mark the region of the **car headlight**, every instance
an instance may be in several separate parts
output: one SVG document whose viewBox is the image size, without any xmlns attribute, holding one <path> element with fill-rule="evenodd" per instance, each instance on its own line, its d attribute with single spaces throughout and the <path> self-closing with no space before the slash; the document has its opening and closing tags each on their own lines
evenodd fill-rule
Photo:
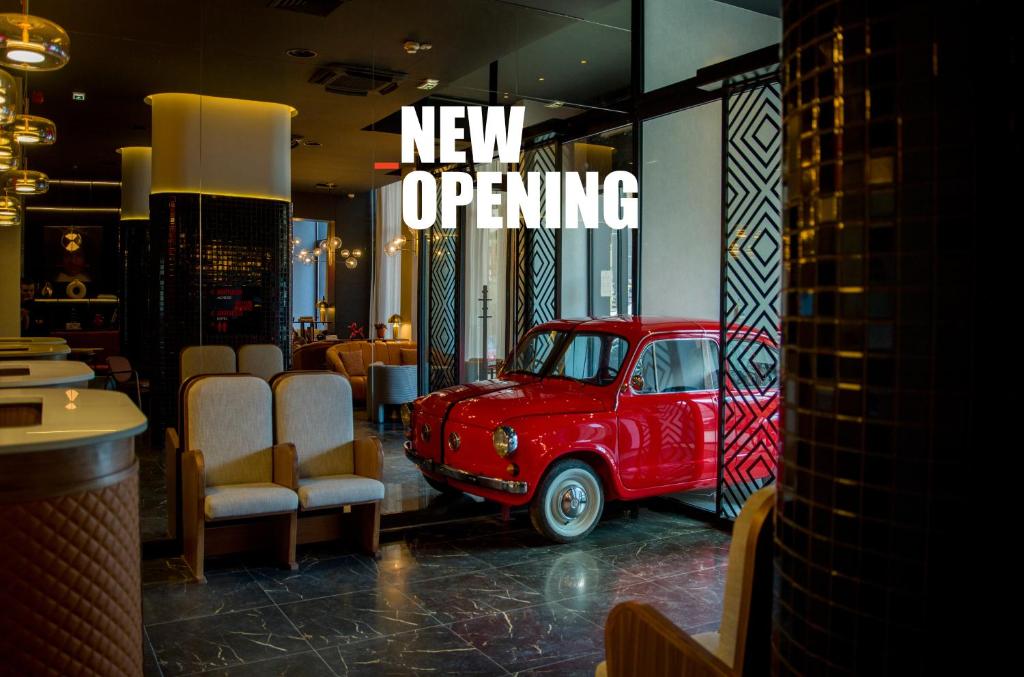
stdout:
<svg viewBox="0 0 1024 677">
<path fill-rule="evenodd" d="M 513 428 L 509 426 L 499 426 L 492 435 L 492 441 L 496 452 L 502 457 L 506 457 L 512 454 L 516 451 L 518 444 L 517 434 Z"/>
</svg>

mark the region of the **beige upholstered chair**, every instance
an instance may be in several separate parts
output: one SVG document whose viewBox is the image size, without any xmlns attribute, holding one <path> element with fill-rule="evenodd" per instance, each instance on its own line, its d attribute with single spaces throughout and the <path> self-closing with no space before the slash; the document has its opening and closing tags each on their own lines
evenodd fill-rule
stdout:
<svg viewBox="0 0 1024 677">
<path fill-rule="evenodd" d="M 352 399 L 350 383 L 339 374 L 328 372 L 284 372 L 273 379 L 275 433 L 279 448 L 291 450 L 294 481 L 300 504 L 299 543 L 336 539 L 344 534 L 345 513 L 351 511 L 359 526 L 359 543 L 370 555 L 378 552 L 380 507 L 385 491 L 381 481 L 383 458 L 380 442 L 376 437 L 354 439 Z"/>
<path fill-rule="evenodd" d="M 772 564 L 772 515 L 775 503 L 775 484 L 762 488 L 749 497 L 734 525 L 727 570 L 721 623 L 718 631 L 689 636 L 651 606 L 635 602 L 620 603 L 610 613 L 606 623 L 606 662 L 600 664 L 596 672 L 599 677 L 623 677 L 630 675 L 661 677 L 684 675 L 691 677 L 768 674 L 771 624 Z"/>
<path fill-rule="evenodd" d="M 179 359 L 180 375 L 180 383 L 184 384 L 192 376 L 203 374 L 216 374 L 233 373 L 237 372 L 235 350 L 229 346 L 221 345 L 202 345 L 200 346 L 189 346 L 181 350 Z"/>
<path fill-rule="evenodd" d="M 284 371 L 283 353 L 277 345 L 271 344 L 251 344 L 241 346 L 237 351 L 238 365 L 238 373 L 248 373 L 268 381 L 276 374 Z"/>
<path fill-rule="evenodd" d="M 182 512 L 185 558 L 197 580 L 204 580 L 204 556 L 253 548 L 273 543 L 279 558 L 286 567 L 296 568 L 295 555 L 298 496 L 281 477 L 289 468 L 281 460 L 289 455 L 273 445 L 273 410 L 271 389 L 264 380 L 248 375 L 209 375 L 192 378 L 183 388 L 182 475 Z"/>
</svg>

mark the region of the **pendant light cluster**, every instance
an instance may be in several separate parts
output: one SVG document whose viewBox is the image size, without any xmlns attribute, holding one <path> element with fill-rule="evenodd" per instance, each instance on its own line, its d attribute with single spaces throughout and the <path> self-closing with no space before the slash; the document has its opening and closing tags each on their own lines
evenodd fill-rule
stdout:
<svg viewBox="0 0 1024 677">
<path fill-rule="evenodd" d="M 53 21 L 29 15 L 28 0 L 23 0 L 21 13 L 0 13 L 0 67 L 22 71 L 21 88 L 13 76 L 5 70 L 0 69 L 0 226 L 19 226 L 23 220 L 22 197 L 46 193 L 49 187 L 49 179 L 43 172 L 29 170 L 24 150 L 32 146 L 53 144 L 56 140 L 56 126 L 52 121 L 29 113 L 27 78 L 29 71 L 48 71 L 62 68 L 70 60 L 70 42 L 67 32 Z"/>
</svg>

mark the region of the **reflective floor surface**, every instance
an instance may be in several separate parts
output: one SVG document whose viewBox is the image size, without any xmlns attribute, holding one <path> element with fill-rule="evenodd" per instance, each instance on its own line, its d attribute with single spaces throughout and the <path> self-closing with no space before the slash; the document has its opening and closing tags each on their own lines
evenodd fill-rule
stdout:
<svg viewBox="0 0 1024 677">
<path fill-rule="evenodd" d="M 180 558 L 143 562 L 146 675 L 413 675 L 590 675 L 603 656 L 603 622 L 610 608 L 620 601 L 635 599 L 653 604 L 685 631 L 700 632 L 718 627 L 729 535 L 656 501 L 628 512 L 611 503 L 600 526 L 581 544 L 551 545 L 535 534 L 522 513 L 505 524 L 495 517 L 406 531 L 402 539 L 383 544 L 380 560 L 348 553 L 333 544 L 299 547 L 300 570 L 286 572 L 253 557 L 208 561 L 207 585 L 185 584 L 186 570 Z"/>
</svg>

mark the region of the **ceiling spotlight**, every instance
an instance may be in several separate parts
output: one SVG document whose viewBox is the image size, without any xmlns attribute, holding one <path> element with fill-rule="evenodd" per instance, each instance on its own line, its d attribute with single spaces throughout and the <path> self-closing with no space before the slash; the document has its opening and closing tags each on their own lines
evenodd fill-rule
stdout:
<svg viewBox="0 0 1024 677">
<path fill-rule="evenodd" d="M 337 184 L 333 182 L 323 182 L 315 184 L 315 188 L 319 190 L 329 191 L 333 190 L 337 188 Z"/>
<path fill-rule="evenodd" d="M 313 50 L 305 48 L 292 48 L 285 51 L 288 56 L 299 59 L 309 59 L 317 56 L 317 52 Z"/>
<path fill-rule="evenodd" d="M 585 58 L 584 58 L 580 60 L 580 64 L 583 65 L 584 65 L 588 64 L 588 60 Z"/>
<path fill-rule="evenodd" d="M 539 76 L 538 79 L 539 82 L 543 82 L 545 80 L 544 76 Z"/>
<path fill-rule="evenodd" d="M 24 13 L 0 13 L 0 64 L 6 66 L 28 71 L 43 71 L 60 69 L 70 60 L 70 40 L 65 30 L 54 22 Z"/>
<path fill-rule="evenodd" d="M 323 145 L 318 141 L 310 139 L 305 139 L 301 141 L 304 146 L 312 148 L 319 148 Z"/>
<path fill-rule="evenodd" d="M 86 101 L 86 93 L 79 91 L 72 91 L 72 100 L 77 102 L 81 102 Z"/>
<path fill-rule="evenodd" d="M 422 90 L 431 90 L 435 88 L 439 85 L 439 79 L 427 78 L 422 81 L 417 87 L 417 89 Z"/>
<path fill-rule="evenodd" d="M 561 108 L 564 104 L 564 102 L 556 100 L 557 101 L 552 101 L 544 105 L 546 108 L 553 109 Z"/>
</svg>

